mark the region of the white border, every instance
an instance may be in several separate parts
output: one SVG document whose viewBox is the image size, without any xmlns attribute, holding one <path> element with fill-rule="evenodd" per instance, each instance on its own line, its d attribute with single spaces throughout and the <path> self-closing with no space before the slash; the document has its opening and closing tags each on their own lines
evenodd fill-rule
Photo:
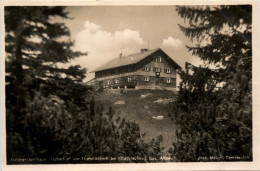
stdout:
<svg viewBox="0 0 260 171">
<path fill-rule="evenodd" d="M 217 170 L 260 170 L 259 149 L 260 142 L 259 137 L 259 128 L 260 124 L 259 115 L 260 108 L 259 107 L 259 92 L 260 88 L 259 69 L 260 69 L 259 50 L 259 1 L 255 0 L 248 1 L 236 0 L 222 1 L 218 0 L 204 1 L 199 0 L 193 1 L 189 0 L 161 1 L 145 1 L 127 0 L 119 1 L 99 0 L 95 1 L 83 0 L 66 1 L 60 0 L 53 1 L 49 0 L 42 1 L 36 0 L 29 0 L 25 1 L 19 0 L 3 0 L 1 3 L 1 70 L 1 97 L 1 158 L 2 170 L 75 170 L 208 170 L 212 169 Z M 129 5 L 177 5 L 219 5 L 221 4 L 225 5 L 248 4 L 253 5 L 253 41 L 252 39 L 253 47 L 253 158 L 254 162 L 207 162 L 185 163 L 158 163 L 128 164 L 66 164 L 46 165 L 48 164 L 40 165 L 6 165 L 6 161 L 5 152 L 6 148 L 5 121 L 5 79 L 5 70 L 4 59 L 5 55 L 4 51 L 4 37 L 5 33 L 4 26 L 4 6 L 24 5 L 27 6 L 37 6 L 46 5 L 53 6 L 57 5 L 66 6 L 109 6 L 114 5 L 118 6 Z"/>
</svg>

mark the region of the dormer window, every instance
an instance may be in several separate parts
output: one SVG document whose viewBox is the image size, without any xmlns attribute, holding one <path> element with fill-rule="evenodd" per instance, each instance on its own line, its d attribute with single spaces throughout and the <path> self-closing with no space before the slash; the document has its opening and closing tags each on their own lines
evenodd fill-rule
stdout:
<svg viewBox="0 0 260 171">
<path fill-rule="evenodd" d="M 155 61 L 157 62 L 161 62 L 161 57 L 159 56 L 157 57 L 155 57 Z"/>
</svg>

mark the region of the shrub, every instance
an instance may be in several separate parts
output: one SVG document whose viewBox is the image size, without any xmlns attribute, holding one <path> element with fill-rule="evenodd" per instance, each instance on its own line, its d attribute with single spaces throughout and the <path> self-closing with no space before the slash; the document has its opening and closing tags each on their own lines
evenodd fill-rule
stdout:
<svg viewBox="0 0 260 171">
<path fill-rule="evenodd" d="M 114 112 L 111 107 L 105 114 L 102 105 L 98 104 L 93 100 L 89 102 L 85 111 L 81 111 L 79 107 L 72 102 L 66 104 L 56 96 L 43 97 L 40 93 L 37 93 L 33 101 L 26 107 L 26 114 L 22 123 L 24 128 L 23 131 L 12 132 L 8 137 L 8 141 L 10 144 L 9 154 L 8 159 L 15 157 L 32 157 L 45 158 L 47 163 L 60 163 L 52 159 L 57 158 L 67 158 L 69 163 L 100 162 L 150 162 L 161 161 L 160 156 L 163 149 L 160 145 L 162 139 L 161 137 L 156 140 L 153 139 L 150 143 L 146 143 L 142 140 L 144 135 L 140 135 L 140 129 L 138 124 L 119 118 L 113 121 Z M 94 159 L 98 157 L 105 158 L 107 159 L 105 160 Z M 92 160 L 83 160 L 83 158 L 92 158 Z M 16 152 L 12 150 L 16 148 Z M 148 159 L 153 158 L 153 160 Z"/>
</svg>

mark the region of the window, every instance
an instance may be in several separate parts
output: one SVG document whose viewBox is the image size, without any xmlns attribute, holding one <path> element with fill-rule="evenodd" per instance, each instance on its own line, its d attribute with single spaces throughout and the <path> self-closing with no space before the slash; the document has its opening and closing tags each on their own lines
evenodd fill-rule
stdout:
<svg viewBox="0 0 260 171">
<path fill-rule="evenodd" d="M 153 68 L 154 72 L 161 72 L 161 68 L 155 67 Z"/>
<path fill-rule="evenodd" d="M 169 68 L 165 68 L 164 72 L 165 70 L 165 73 L 170 74 L 171 73 L 171 69 Z"/>
<path fill-rule="evenodd" d="M 128 77 L 128 82 L 131 82 L 132 81 L 132 77 Z"/>
<path fill-rule="evenodd" d="M 171 83 L 171 79 L 169 78 L 167 78 L 166 81 L 166 83 Z"/>
<path fill-rule="evenodd" d="M 111 74 L 115 74 L 115 69 L 111 69 Z"/>
<path fill-rule="evenodd" d="M 115 74 L 119 74 L 119 68 L 116 68 L 115 70 Z"/>
<path fill-rule="evenodd" d="M 148 82 L 149 80 L 149 76 L 145 76 L 144 79 L 144 81 Z"/>
<path fill-rule="evenodd" d="M 128 68 L 126 67 L 121 67 L 120 69 L 120 73 L 126 73 Z"/>
<path fill-rule="evenodd" d="M 100 77 L 100 73 L 98 72 L 96 72 L 95 75 L 96 78 L 99 78 Z"/>
<path fill-rule="evenodd" d="M 161 62 L 161 57 L 159 56 L 157 57 L 155 57 L 155 61 L 157 62 Z"/>
<path fill-rule="evenodd" d="M 148 72 L 149 70 L 150 72 L 150 67 L 146 65 L 144 67 L 144 71 Z"/>
<path fill-rule="evenodd" d="M 117 79 L 115 79 L 115 83 L 118 84 L 119 82 L 119 80 Z"/>
<path fill-rule="evenodd" d="M 131 66 L 132 65 L 128 66 L 128 72 L 132 72 L 133 71 L 133 67 Z"/>
<path fill-rule="evenodd" d="M 111 86 L 111 81 L 109 79 L 107 83 L 109 87 L 110 84 Z"/>
</svg>

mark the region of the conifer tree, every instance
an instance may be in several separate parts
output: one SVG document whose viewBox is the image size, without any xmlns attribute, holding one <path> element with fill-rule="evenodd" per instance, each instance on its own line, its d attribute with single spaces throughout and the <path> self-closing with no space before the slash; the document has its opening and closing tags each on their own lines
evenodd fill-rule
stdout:
<svg viewBox="0 0 260 171">
<path fill-rule="evenodd" d="M 175 106 L 176 112 L 171 115 L 179 126 L 177 133 L 178 140 L 173 143 L 173 147 L 170 151 L 173 160 L 178 161 L 197 161 L 201 157 L 206 157 L 207 161 L 233 160 L 224 156 L 247 156 L 239 160 L 252 160 L 252 61 L 252 6 L 248 5 L 233 5 L 231 6 L 178 6 L 176 9 L 178 13 L 184 20 L 188 21 L 188 26 L 179 26 L 186 36 L 197 44 L 193 47 L 187 46 L 188 50 L 192 52 L 193 55 L 198 57 L 204 61 L 204 66 L 196 67 L 190 64 L 186 64 L 186 71 L 180 72 L 182 80 L 180 87 L 180 91 L 177 104 Z M 210 156 L 215 156 L 215 159 L 210 159 Z"/>
<path fill-rule="evenodd" d="M 26 108 L 33 99 L 37 91 L 41 91 L 45 96 L 52 95 L 56 95 L 65 101 L 72 98 L 80 102 L 84 97 L 86 88 L 82 84 L 82 80 L 85 76 L 86 69 L 83 69 L 79 66 L 70 66 L 67 68 L 58 67 L 62 64 L 64 64 L 77 57 L 84 54 L 83 53 L 72 50 L 73 43 L 70 39 L 70 34 L 69 30 L 63 23 L 55 22 L 55 17 L 68 19 L 67 13 L 64 7 L 55 7 L 33 6 L 27 7 L 19 6 L 7 6 L 5 9 L 5 25 L 6 79 L 6 106 L 7 136 L 7 149 L 9 153 L 16 151 L 16 147 L 21 148 L 27 142 L 19 142 L 19 136 L 26 137 L 26 131 L 24 125 L 26 112 Z M 75 96 L 70 96 L 75 92 Z M 24 152 L 29 150 L 21 150 Z M 79 90 L 73 90 L 77 88 Z"/>
<path fill-rule="evenodd" d="M 62 23 L 55 22 L 56 17 L 68 19 L 68 14 L 63 7 L 5 7 L 5 25 L 6 35 L 5 39 L 6 57 L 6 93 L 7 161 L 8 164 L 22 164 L 19 162 L 10 160 L 13 158 L 38 158 L 47 159 L 44 161 L 25 161 L 32 164 L 41 163 L 62 163 L 115 162 L 150 162 L 149 157 L 157 158 L 155 160 L 161 161 L 160 156 L 163 149 L 160 145 L 162 139 L 153 140 L 148 144 L 144 142 L 138 124 L 119 118 L 115 122 L 113 117 L 114 113 L 111 107 L 107 112 L 103 110 L 102 105 L 98 104 L 93 100 L 89 100 L 89 88 L 82 83 L 86 70 L 78 66 L 70 66 L 67 68 L 62 68 L 60 64 L 65 64 L 84 53 L 72 51 L 73 42 L 70 39 L 70 34 L 68 28 Z M 72 158 L 83 158 L 86 157 L 108 157 L 106 161 L 99 160 L 85 161 L 87 160 L 76 161 Z M 120 160 L 120 157 L 137 157 L 141 157 L 142 161 L 130 160 Z M 69 158 L 68 161 L 53 160 L 53 158 Z M 116 158 L 116 160 L 110 161 L 111 157 Z"/>
<path fill-rule="evenodd" d="M 28 90 L 31 99 L 33 99 L 34 89 L 39 90 L 41 86 L 39 85 L 44 85 L 47 94 L 51 92 L 53 93 L 57 91 L 57 86 L 60 82 L 59 81 L 67 82 L 70 80 L 76 83 L 80 83 L 85 76 L 85 69 L 83 69 L 79 66 L 71 66 L 67 68 L 58 67 L 63 63 L 66 63 L 75 58 L 84 54 L 80 52 L 76 52 L 72 50 L 73 43 L 70 39 L 70 34 L 69 30 L 64 23 L 52 22 L 56 16 L 64 19 L 68 19 L 67 13 L 64 7 L 5 7 L 5 20 L 6 40 L 5 38 L 6 46 L 6 73 L 8 74 L 6 81 L 17 88 L 17 90 L 25 88 Z M 7 94 L 8 99 L 11 95 Z M 16 93 L 19 95 L 22 93 Z"/>
</svg>

